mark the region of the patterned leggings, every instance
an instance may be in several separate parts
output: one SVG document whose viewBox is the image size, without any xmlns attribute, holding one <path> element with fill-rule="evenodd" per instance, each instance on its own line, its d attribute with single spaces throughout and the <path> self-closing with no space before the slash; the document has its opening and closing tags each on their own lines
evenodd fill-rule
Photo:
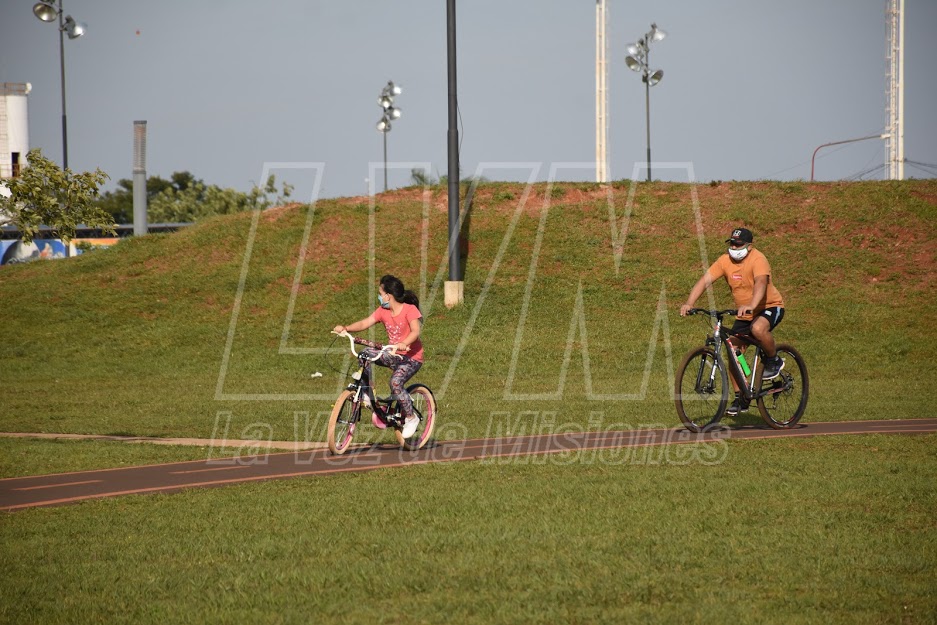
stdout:
<svg viewBox="0 0 937 625">
<path fill-rule="evenodd" d="M 413 411 L 411 398 L 405 389 L 406 382 L 415 375 L 423 363 L 406 356 L 399 358 L 387 352 L 381 352 L 372 348 L 366 348 L 363 352 L 372 358 L 380 352 L 380 358 L 375 362 L 382 366 L 390 368 L 393 372 L 390 378 L 390 389 L 392 393 L 392 397 L 398 400 L 402 415 L 405 419 L 412 416 Z"/>
</svg>

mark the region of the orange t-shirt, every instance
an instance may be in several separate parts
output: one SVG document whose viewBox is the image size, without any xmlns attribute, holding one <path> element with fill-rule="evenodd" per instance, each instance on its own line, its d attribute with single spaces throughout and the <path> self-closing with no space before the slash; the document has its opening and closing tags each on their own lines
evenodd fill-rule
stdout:
<svg viewBox="0 0 937 625">
<path fill-rule="evenodd" d="M 764 298 L 757 305 L 752 314 L 738 317 L 743 320 L 750 320 L 767 308 L 784 306 L 781 295 L 771 280 L 771 268 L 765 256 L 756 249 L 752 248 L 746 258 L 739 262 L 734 262 L 727 252 L 719 257 L 712 265 L 707 272 L 713 281 L 724 276 L 731 290 L 736 307 L 749 304 L 752 298 L 755 277 L 764 275 L 768 277 L 768 282 Z"/>
</svg>

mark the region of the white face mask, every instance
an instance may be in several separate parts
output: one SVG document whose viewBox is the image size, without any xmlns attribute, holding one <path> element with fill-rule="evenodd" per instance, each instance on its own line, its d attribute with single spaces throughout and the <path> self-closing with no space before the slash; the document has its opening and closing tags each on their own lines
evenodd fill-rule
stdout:
<svg viewBox="0 0 937 625">
<path fill-rule="evenodd" d="M 735 249 L 729 248 L 728 252 L 731 258 L 735 261 L 740 261 L 744 259 L 748 254 L 749 250 L 748 246 L 739 249 Z"/>
</svg>

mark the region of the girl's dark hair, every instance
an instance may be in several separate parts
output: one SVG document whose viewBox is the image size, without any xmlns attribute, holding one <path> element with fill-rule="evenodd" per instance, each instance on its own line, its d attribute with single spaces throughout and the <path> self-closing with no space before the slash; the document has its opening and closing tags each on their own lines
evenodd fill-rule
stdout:
<svg viewBox="0 0 937 625">
<path fill-rule="evenodd" d="M 380 284 L 384 291 L 392 295 L 399 302 L 413 305 L 419 309 L 419 300 L 415 293 L 405 289 L 403 282 L 395 276 L 389 274 L 381 277 Z"/>
</svg>

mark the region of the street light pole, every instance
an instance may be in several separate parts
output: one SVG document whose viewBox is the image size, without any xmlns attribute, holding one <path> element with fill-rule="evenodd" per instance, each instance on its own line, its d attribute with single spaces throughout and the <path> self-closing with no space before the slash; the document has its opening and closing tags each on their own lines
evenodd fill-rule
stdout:
<svg viewBox="0 0 937 625">
<path fill-rule="evenodd" d="M 86 24 L 77 22 L 70 16 L 65 16 L 63 9 L 63 0 L 57 0 L 57 6 L 54 0 L 42 0 L 34 5 L 33 11 L 37 18 L 44 22 L 52 22 L 57 16 L 59 25 L 61 93 L 62 113 L 63 170 L 68 168 L 66 93 L 65 66 L 64 37 L 67 33 L 69 39 L 75 39 L 83 35 L 87 29 Z"/>
<path fill-rule="evenodd" d="M 383 113 L 381 120 L 376 125 L 377 130 L 383 134 L 384 178 L 384 191 L 388 191 L 387 156 L 387 134 L 392 128 L 391 121 L 399 119 L 402 113 L 401 109 L 394 106 L 394 97 L 402 93 L 402 89 L 394 84 L 393 81 L 388 81 L 387 85 L 383 88 L 378 99 L 378 104 L 382 107 Z"/>
<path fill-rule="evenodd" d="M 648 78 L 647 71 L 645 71 L 643 77 L 646 88 L 646 134 L 647 156 L 647 182 L 651 182 L 652 178 L 651 165 L 651 148 L 650 125 L 650 109 L 649 100 L 650 84 Z"/>
<path fill-rule="evenodd" d="M 62 7 L 62 0 L 59 0 L 59 10 L 58 14 L 59 22 L 60 60 L 61 86 L 62 116 L 62 132 L 63 154 L 63 169 L 68 169 L 67 130 L 66 95 L 65 68 L 64 39 L 65 28 Z"/>
<path fill-rule="evenodd" d="M 652 23 L 650 31 L 635 44 L 630 44 L 627 48 L 629 54 L 625 60 L 627 66 L 634 71 L 641 73 L 646 89 L 646 112 L 647 160 L 647 181 L 652 182 L 651 158 L 650 113 L 650 102 L 649 97 L 650 87 L 656 85 L 663 78 L 663 70 L 657 70 L 651 71 L 649 63 L 649 52 L 651 43 L 662 40 L 667 36 L 666 32 L 658 28 L 656 23 Z"/>
</svg>

